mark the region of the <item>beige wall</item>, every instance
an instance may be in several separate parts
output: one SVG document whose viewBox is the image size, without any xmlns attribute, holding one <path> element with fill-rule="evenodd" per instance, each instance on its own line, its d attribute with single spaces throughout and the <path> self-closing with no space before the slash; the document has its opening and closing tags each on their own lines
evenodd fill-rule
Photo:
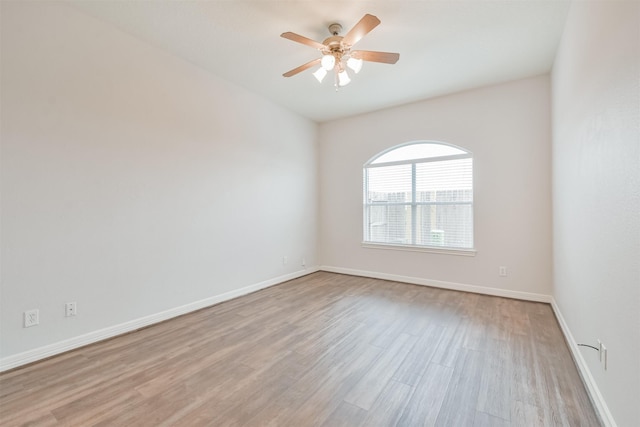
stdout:
<svg viewBox="0 0 640 427">
<path fill-rule="evenodd" d="M 549 295 L 551 290 L 551 234 L 549 76 L 541 76 L 401 106 L 351 118 L 324 123 L 320 127 L 320 254 L 323 266 L 348 269 L 487 288 L 497 288 L 505 291 Z M 362 167 L 372 156 L 392 146 L 415 140 L 431 140 L 447 142 L 470 150 L 474 155 L 475 237 L 476 257 L 441 254 L 362 248 Z M 498 277 L 499 265 L 508 267 L 508 277 Z"/>
<path fill-rule="evenodd" d="M 583 347 L 579 350 L 613 417 L 618 426 L 640 426 L 640 78 L 640 4 L 636 1 L 617 2 L 575 2 L 570 12 L 552 74 L 553 100 L 553 150 L 554 298 L 576 342 L 595 345 L 599 338 L 608 349 L 608 370 L 604 370 L 596 351 Z"/>
<path fill-rule="evenodd" d="M 76 337 L 301 270 L 302 256 L 310 267 L 316 264 L 316 125 L 269 102 L 58 2 L 2 2 L 2 258 L 1 355 L 5 357 Z M 40 326 L 22 328 L 22 311 L 39 308 Z M 64 318 L 64 302 L 77 301 L 78 317 Z M 291 260 L 283 266 L 284 254 Z"/>
</svg>

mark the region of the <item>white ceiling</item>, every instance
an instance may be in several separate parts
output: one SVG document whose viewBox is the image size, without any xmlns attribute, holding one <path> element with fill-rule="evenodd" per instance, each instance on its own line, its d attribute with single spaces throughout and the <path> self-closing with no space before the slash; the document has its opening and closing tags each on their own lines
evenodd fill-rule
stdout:
<svg viewBox="0 0 640 427">
<path fill-rule="evenodd" d="M 551 68 L 570 3 L 566 0 L 506 0 L 500 1 L 458 0 L 314 1 L 307 0 L 253 1 L 231 0 L 205 1 L 147 0 L 133 1 L 97 0 L 91 1 L 77 0 L 73 4 L 83 11 L 152 44 L 313 120 L 320 122 L 482 86 L 547 73 Z M 321 42 L 329 35 L 327 26 L 334 21 L 343 24 L 345 34 L 366 13 L 376 15 L 382 23 L 356 45 L 357 49 L 400 52 L 400 60 L 394 65 L 367 63 L 350 84 L 336 92 L 328 78 L 321 85 L 312 77 L 313 68 L 290 78 L 283 78 L 281 74 L 320 55 L 313 48 L 281 38 L 281 32 L 291 31 Z"/>
</svg>

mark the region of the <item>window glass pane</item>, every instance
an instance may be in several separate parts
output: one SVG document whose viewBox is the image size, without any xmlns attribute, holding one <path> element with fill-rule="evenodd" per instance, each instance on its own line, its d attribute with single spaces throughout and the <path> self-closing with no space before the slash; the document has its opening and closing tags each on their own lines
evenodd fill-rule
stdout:
<svg viewBox="0 0 640 427">
<path fill-rule="evenodd" d="M 473 185 L 472 180 L 472 159 L 468 158 L 466 159 L 461 159 L 437 162 L 421 163 L 416 164 L 416 181 L 417 201 L 421 201 L 425 193 L 430 193 L 440 191 L 467 191 L 470 198 Z M 431 201 L 437 200 L 432 198 Z"/>
<path fill-rule="evenodd" d="M 467 204 L 463 205 L 419 205 L 416 209 L 416 245 L 451 247 L 465 248 L 469 248 L 473 247 L 473 218 L 472 205 Z"/>
<path fill-rule="evenodd" d="M 382 155 L 370 163 L 374 164 L 415 159 L 427 158 L 463 154 L 467 154 L 467 152 L 448 145 L 431 143 L 417 143 L 415 144 L 406 145 L 390 151 Z"/>
<path fill-rule="evenodd" d="M 391 166 L 367 169 L 368 188 L 367 195 L 367 203 L 400 203 L 412 201 L 412 188 L 411 165 L 397 165 Z"/>
<path fill-rule="evenodd" d="M 366 208 L 368 213 L 367 217 L 368 237 L 368 241 L 373 242 L 381 242 L 395 244 L 411 244 L 411 206 L 395 205 L 371 205 Z"/>
</svg>

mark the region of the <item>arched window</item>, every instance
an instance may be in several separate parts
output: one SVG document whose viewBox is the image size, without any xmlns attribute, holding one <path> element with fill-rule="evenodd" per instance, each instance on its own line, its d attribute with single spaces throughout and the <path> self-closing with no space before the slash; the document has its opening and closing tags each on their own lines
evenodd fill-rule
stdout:
<svg viewBox="0 0 640 427">
<path fill-rule="evenodd" d="M 394 147 L 377 155 L 364 165 L 364 243 L 430 248 L 473 249 L 473 159 L 471 153 L 459 147 L 439 142 L 414 142 Z"/>
</svg>

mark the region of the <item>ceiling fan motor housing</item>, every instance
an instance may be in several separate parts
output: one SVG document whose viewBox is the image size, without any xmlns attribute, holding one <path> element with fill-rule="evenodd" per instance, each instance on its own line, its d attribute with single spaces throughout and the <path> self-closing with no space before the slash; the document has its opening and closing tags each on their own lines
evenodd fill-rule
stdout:
<svg viewBox="0 0 640 427">
<path fill-rule="evenodd" d="M 347 50 L 341 43 L 343 38 L 343 37 L 338 34 L 342 31 L 342 27 L 339 23 L 334 23 L 328 26 L 329 31 L 332 35 L 324 40 L 323 43 L 326 46 L 326 50 L 323 51 L 324 54 L 333 54 L 336 58 L 338 63 Z"/>
</svg>

